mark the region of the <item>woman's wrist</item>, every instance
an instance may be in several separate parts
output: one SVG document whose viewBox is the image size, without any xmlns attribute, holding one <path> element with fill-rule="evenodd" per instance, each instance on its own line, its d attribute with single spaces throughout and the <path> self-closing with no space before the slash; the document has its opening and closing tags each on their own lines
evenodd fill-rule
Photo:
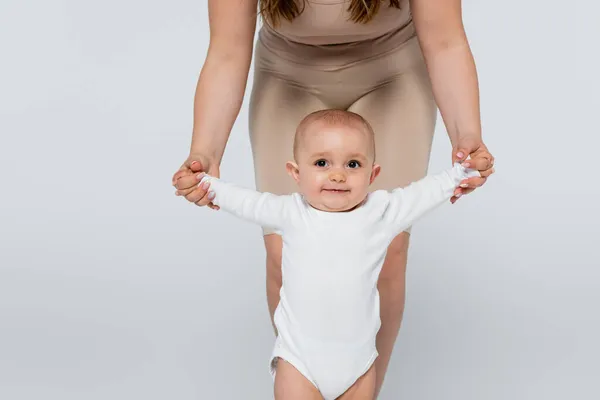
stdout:
<svg viewBox="0 0 600 400">
<path fill-rule="evenodd" d="M 452 132 L 448 129 L 448 134 L 451 144 L 453 148 L 457 148 L 460 144 L 468 142 L 469 143 L 482 143 L 482 136 L 480 131 L 470 131 Z"/>
<path fill-rule="evenodd" d="M 190 148 L 190 154 L 199 154 L 207 158 L 213 163 L 220 164 L 222 158 L 224 153 L 226 143 L 224 144 L 215 143 L 213 140 L 206 140 L 203 138 L 196 138 L 194 135 L 192 141 Z"/>
</svg>

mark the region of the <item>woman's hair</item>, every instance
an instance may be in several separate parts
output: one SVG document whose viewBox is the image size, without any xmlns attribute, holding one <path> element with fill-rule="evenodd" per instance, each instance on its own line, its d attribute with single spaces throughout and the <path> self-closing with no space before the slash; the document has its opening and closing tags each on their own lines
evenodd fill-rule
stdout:
<svg viewBox="0 0 600 400">
<path fill-rule="evenodd" d="M 304 9 L 306 0 L 259 0 L 259 12 L 262 18 L 272 26 L 277 26 L 282 18 L 291 22 L 296 17 L 301 14 Z M 353 22 L 366 23 L 370 21 L 377 13 L 384 0 L 350 0 L 347 10 L 350 14 L 350 18 Z M 400 8 L 400 0 L 389 0 L 389 6 L 392 7 Z"/>
</svg>

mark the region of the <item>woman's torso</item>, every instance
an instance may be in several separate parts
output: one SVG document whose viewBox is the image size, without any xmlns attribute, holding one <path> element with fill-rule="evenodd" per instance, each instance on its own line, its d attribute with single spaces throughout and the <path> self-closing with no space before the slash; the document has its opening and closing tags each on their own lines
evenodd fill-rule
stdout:
<svg viewBox="0 0 600 400">
<path fill-rule="evenodd" d="M 408 0 L 400 0 L 400 8 L 390 7 L 389 1 L 383 0 L 377 14 L 367 23 L 352 22 L 348 9 L 351 0 L 306 0 L 303 11 L 290 22 L 282 18 L 277 28 L 264 23 L 259 33 L 259 39 L 262 45 L 273 53 L 293 61 L 302 62 L 308 59 L 316 60 L 333 55 L 334 60 L 348 62 L 355 60 L 369 58 L 396 48 L 415 36 L 415 32 Z"/>
<path fill-rule="evenodd" d="M 263 29 L 271 31 L 294 42 L 312 45 L 340 44 L 374 39 L 390 33 L 406 25 L 411 19 L 408 0 L 402 0 L 399 8 L 389 6 L 389 1 L 383 0 L 378 12 L 369 23 L 361 23 L 353 22 L 350 18 L 350 14 L 347 10 L 350 4 L 350 0 L 306 0 L 303 11 L 292 22 L 282 19 L 278 27 L 273 28 L 266 24 Z M 299 5 L 302 9 L 302 4 L 299 0 Z"/>
</svg>

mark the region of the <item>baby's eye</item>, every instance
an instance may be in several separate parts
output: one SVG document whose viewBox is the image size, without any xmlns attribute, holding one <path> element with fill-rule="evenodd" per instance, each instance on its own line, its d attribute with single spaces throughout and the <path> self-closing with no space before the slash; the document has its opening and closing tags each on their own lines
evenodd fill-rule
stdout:
<svg viewBox="0 0 600 400">
<path fill-rule="evenodd" d="M 353 169 L 355 168 L 359 168 L 361 166 L 359 162 L 355 160 L 353 160 L 348 163 L 348 167 Z"/>
<path fill-rule="evenodd" d="M 327 164 L 326 160 L 321 160 L 323 159 L 316 161 L 315 164 L 316 166 L 321 167 L 326 167 L 327 165 Z"/>
</svg>

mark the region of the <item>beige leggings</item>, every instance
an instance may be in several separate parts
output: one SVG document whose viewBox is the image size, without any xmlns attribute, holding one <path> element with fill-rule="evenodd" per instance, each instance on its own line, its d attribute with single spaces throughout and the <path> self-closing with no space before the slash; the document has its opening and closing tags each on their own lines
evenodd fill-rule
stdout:
<svg viewBox="0 0 600 400">
<path fill-rule="evenodd" d="M 285 163 L 292 159 L 292 147 L 295 130 L 301 119 L 309 113 L 324 108 L 346 109 L 362 115 L 373 127 L 376 138 L 376 161 L 381 167 L 381 173 L 372 186 L 372 190 L 402 187 L 426 175 L 437 113 L 428 75 L 416 36 L 412 35 L 399 45 L 382 53 L 361 58 L 360 48 L 342 45 L 323 46 L 293 45 L 285 52 L 273 50 L 261 40 L 256 41 L 254 80 L 250 103 L 250 138 L 253 153 L 257 190 L 285 194 L 298 190 L 295 182 L 286 174 Z M 264 234 L 275 233 L 265 227 Z"/>
</svg>

